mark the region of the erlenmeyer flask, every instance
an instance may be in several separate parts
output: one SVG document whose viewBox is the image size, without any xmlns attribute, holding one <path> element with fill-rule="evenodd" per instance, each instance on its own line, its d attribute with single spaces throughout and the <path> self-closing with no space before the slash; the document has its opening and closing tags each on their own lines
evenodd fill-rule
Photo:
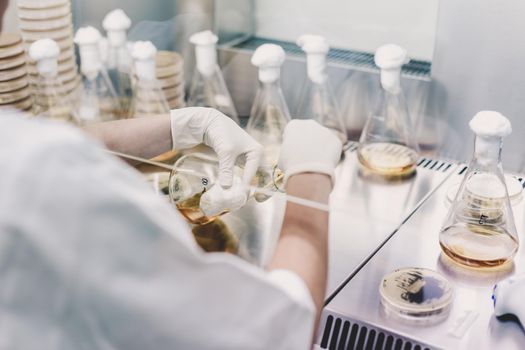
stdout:
<svg viewBox="0 0 525 350">
<path fill-rule="evenodd" d="M 500 266 L 512 260 L 518 248 L 519 242 L 501 163 L 501 151 L 503 138 L 511 133 L 511 124 L 506 118 L 497 112 L 489 111 L 484 111 L 478 113 L 470 122 L 471 129 L 476 134 L 474 154 L 462 183 L 455 198 L 439 236 L 441 248 L 446 255 L 456 262 L 462 265 L 475 268 L 492 268 Z"/>
<path fill-rule="evenodd" d="M 194 106 L 211 107 L 220 111 L 232 119 L 239 124 L 239 119 L 229 92 L 226 85 L 221 71 L 217 63 L 216 44 L 218 40 L 217 36 L 208 30 L 208 31 L 199 32 L 194 34 L 190 37 L 190 42 L 195 45 L 196 67 L 192 80 L 188 98 L 188 106 Z"/>
<path fill-rule="evenodd" d="M 116 95 L 115 90 L 102 64 L 99 49 L 100 34 L 98 30 L 92 27 L 84 27 L 77 30 L 74 40 L 79 47 L 82 77 L 82 85 L 77 93 L 75 111 L 75 117 L 80 124 L 88 124 L 94 122 L 106 121 L 118 119 L 118 112 L 120 109 L 120 105 Z"/>
<path fill-rule="evenodd" d="M 277 171 L 272 174 L 272 181 L 263 187 L 258 187 L 261 182 L 258 178 L 261 172 L 257 173 L 252 183 L 255 189 L 245 193 L 241 185 L 242 168 L 237 165 L 234 169 L 234 184 L 231 191 L 221 192 L 219 198 L 214 196 L 218 201 L 204 203 L 200 201 L 205 192 L 217 190 L 216 185 L 218 179 L 219 163 L 215 156 L 202 153 L 190 153 L 178 159 L 170 176 L 169 185 L 169 191 L 170 199 L 181 213 L 190 223 L 201 225 L 209 223 L 225 213 L 238 209 L 245 204 L 248 197 L 253 197 L 259 202 L 269 198 L 268 192 L 280 191 L 279 187 L 282 182 L 282 173 Z"/>
<path fill-rule="evenodd" d="M 132 56 L 134 60 L 134 69 L 137 79 L 134 85 L 134 90 L 129 115 L 130 118 L 153 116 L 161 114 L 168 114 L 170 110 L 165 94 L 161 87 L 159 82 L 156 77 L 156 56 L 157 50 L 151 42 L 147 41 L 138 41 L 133 44 Z"/>
<path fill-rule="evenodd" d="M 257 48 L 253 55 L 251 60 L 252 64 L 259 68 L 259 85 L 251 111 L 249 120 L 246 129 L 248 133 L 264 146 L 263 158 L 261 162 L 263 168 L 271 168 L 275 167 L 278 161 L 283 132 L 286 125 L 290 120 L 290 114 L 282 92 L 279 80 L 280 76 L 280 67 L 284 61 L 285 57 L 284 51 L 280 46 L 273 44 L 264 44 Z"/>
<path fill-rule="evenodd" d="M 407 62 L 406 50 L 396 45 L 389 44 L 381 47 L 375 53 L 375 63 L 381 70 L 381 87 L 375 107 L 368 119 L 360 139 L 360 144 L 358 150 L 358 158 L 362 166 L 361 170 L 363 175 L 386 180 L 398 180 L 408 178 L 415 174 L 419 150 L 414 138 L 412 126 L 402 89 L 400 83 L 401 66 Z"/>
<path fill-rule="evenodd" d="M 40 39 L 31 44 L 29 51 L 29 56 L 36 62 L 37 66 L 38 76 L 36 86 L 37 87 L 33 103 L 33 113 L 38 116 L 52 119 L 67 120 L 71 120 L 71 112 L 72 114 L 71 102 L 67 95 L 59 93 L 61 85 L 58 75 L 58 58 L 60 51 L 58 44 L 54 40 L 48 39 Z"/>
<path fill-rule="evenodd" d="M 347 142 L 346 129 L 339 108 L 329 83 L 326 71 L 326 56 L 329 50 L 329 45 L 324 37 L 316 35 L 303 35 L 297 40 L 297 45 L 301 47 L 307 56 L 307 71 L 308 79 L 300 100 L 298 106 L 296 116 L 312 118 L 322 125 L 332 130 L 340 139 L 343 144 Z"/>
<path fill-rule="evenodd" d="M 127 44 L 127 31 L 131 25 L 131 21 L 122 9 L 115 9 L 107 14 L 103 21 L 103 26 L 107 33 L 108 45 L 107 61 L 106 66 L 109 76 L 115 88 L 119 98 L 120 103 L 122 110 L 121 115 L 126 116 L 132 95 L 131 76 L 131 71 L 132 59 Z"/>
</svg>

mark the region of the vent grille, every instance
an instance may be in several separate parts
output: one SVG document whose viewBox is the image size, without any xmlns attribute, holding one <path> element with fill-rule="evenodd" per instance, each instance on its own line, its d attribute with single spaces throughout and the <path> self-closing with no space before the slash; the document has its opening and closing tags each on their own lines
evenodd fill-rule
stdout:
<svg viewBox="0 0 525 350">
<path fill-rule="evenodd" d="M 350 50 L 336 49 L 331 48 L 327 56 L 328 62 L 371 71 L 379 71 L 374 62 L 374 55 L 370 53 Z M 258 37 L 252 37 L 234 46 L 235 48 L 248 50 L 252 51 L 261 45 L 267 43 L 272 43 L 280 45 L 289 56 L 301 57 L 305 57 L 304 52 L 294 43 Z M 427 79 L 430 77 L 431 63 L 426 61 L 416 60 L 412 60 L 402 67 L 402 74 L 416 78 Z"/>
<path fill-rule="evenodd" d="M 429 346 L 414 340 L 359 322 L 347 318 L 328 315 L 325 323 L 320 346 L 322 349 L 339 350 L 363 350 L 429 350 L 434 349 Z"/>
<path fill-rule="evenodd" d="M 446 173 L 452 165 L 452 163 L 445 161 L 438 160 L 427 158 L 421 158 L 417 164 L 417 165 L 420 168 Z"/>
</svg>

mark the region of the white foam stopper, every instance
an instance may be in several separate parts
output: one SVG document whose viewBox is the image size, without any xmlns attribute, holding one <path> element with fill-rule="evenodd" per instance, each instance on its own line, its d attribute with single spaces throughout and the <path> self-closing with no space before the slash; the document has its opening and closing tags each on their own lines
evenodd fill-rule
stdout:
<svg viewBox="0 0 525 350">
<path fill-rule="evenodd" d="M 44 76 L 52 77 L 57 75 L 58 71 L 58 57 L 60 53 L 60 49 L 58 45 L 54 40 L 50 39 L 41 39 L 36 41 L 30 46 L 29 51 L 29 55 L 37 64 L 37 69 L 39 73 Z"/>
<path fill-rule="evenodd" d="M 306 54 L 307 56 L 307 72 L 309 79 L 315 83 L 320 84 L 324 83 L 327 79 L 326 68 L 326 56 L 330 48 L 327 40 L 323 36 L 306 34 L 298 38 L 297 43 Z"/>
<path fill-rule="evenodd" d="M 127 40 L 126 32 L 131 26 L 131 20 L 122 9 L 116 9 L 109 12 L 105 17 L 102 24 L 107 33 L 108 40 L 111 46 L 121 46 L 125 44 Z"/>
<path fill-rule="evenodd" d="M 200 203 L 200 207 L 206 216 L 215 216 L 225 211 L 234 211 L 244 206 L 248 198 L 248 192 L 247 188 L 238 182 L 231 187 L 226 189 L 216 183 L 213 187 L 201 196 Z"/>
<path fill-rule="evenodd" d="M 156 64 L 155 57 L 156 59 L 157 50 L 155 46 L 149 41 L 138 41 L 133 44 L 132 55 L 134 62 L 135 68 L 135 72 L 138 78 L 144 80 L 152 80 L 156 79 Z"/>
<path fill-rule="evenodd" d="M 90 26 L 78 28 L 73 41 L 79 46 L 79 50 L 81 63 L 81 70 L 84 75 L 89 76 L 97 74 L 102 67 L 102 60 L 101 60 L 99 47 L 101 38 L 101 33 L 95 28 Z"/>
<path fill-rule="evenodd" d="M 210 31 L 206 29 L 206 31 L 197 32 L 190 36 L 189 41 L 195 45 L 196 65 L 197 69 L 202 75 L 207 76 L 211 76 L 215 71 L 216 66 L 217 62 L 216 43 L 218 42 L 218 37 Z"/>
<path fill-rule="evenodd" d="M 383 88 L 389 92 L 396 94 L 400 91 L 400 78 L 402 65 L 408 63 L 410 60 L 405 49 L 400 46 L 393 44 L 388 44 L 382 46 L 377 49 L 374 57 L 375 63 L 381 70 L 381 84 Z"/>
<path fill-rule="evenodd" d="M 495 111 L 479 111 L 472 119 L 469 123 L 470 128 L 476 135 L 475 153 L 478 160 L 483 163 L 493 162 L 499 160 L 502 139 L 507 136 L 512 132 L 512 127 L 510 121 L 500 113 Z"/>
<path fill-rule="evenodd" d="M 256 49 L 251 59 L 251 63 L 259 68 L 259 80 L 264 83 L 271 83 L 277 81 L 280 76 L 280 68 L 285 59 L 285 52 L 281 46 L 274 44 L 263 44 Z"/>
</svg>

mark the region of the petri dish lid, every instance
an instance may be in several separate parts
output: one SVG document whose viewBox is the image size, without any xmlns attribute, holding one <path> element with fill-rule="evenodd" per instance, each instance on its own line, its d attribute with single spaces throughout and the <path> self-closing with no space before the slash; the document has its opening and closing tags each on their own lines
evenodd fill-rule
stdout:
<svg viewBox="0 0 525 350">
<path fill-rule="evenodd" d="M 29 9 L 39 10 L 57 7 L 66 5 L 70 3 L 70 0 L 18 0 L 17 2 L 18 8 Z"/>
<path fill-rule="evenodd" d="M 184 80 L 182 74 L 178 75 L 177 75 L 165 78 L 158 78 L 159 85 L 164 89 L 170 88 L 172 87 L 176 87 L 182 84 L 184 84 Z"/>
<path fill-rule="evenodd" d="M 0 94 L 0 105 L 8 104 L 12 103 L 28 98 L 30 95 L 30 90 L 28 87 L 24 87 L 20 89 L 19 90 L 1 93 Z"/>
<path fill-rule="evenodd" d="M 65 4 L 50 8 L 34 9 L 28 9 L 19 7 L 17 12 L 20 19 L 27 20 L 44 20 L 56 18 L 65 16 L 71 13 L 71 8 L 70 3 L 65 3 Z"/>
<path fill-rule="evenodd" d="M 26 76 L 27 72 L 26 66 L 24 65 L 25 66 L 16 67 L 16 68 L 4 71 L 0 75 L 0 82 L 6 82 L 6 83 L 11 80 L 12 80 Z"/>
<path fill-rule="evenodd" d="M 19 55 L 25 52 L 23 45 L 19 44 L 16 44 L 12 46 L 2 47 L 0 49 L 0 59 L 4 59 Z"/>
<path fill-rule="evenodd" d="M 23 53 L 16 56 L 0 59 L 0 70 L 7 70 L 21 66 L 25 64 L 26 62 L 26 57 L 24 53 Z"/>
<path fill-rule="evenodd" d="M 41 39 L 47 38 L 55 40 L 58 40 L 70 37 L 72 37 L 73 29 L 72 25 L 67 27 L 54 30 L 44 31 L 22 31 L 22 35 L 25 41 L 31 40 L 34 41 Z"/>
<path fill-rule="evenodd" d="M 0 93 L 8 92 L 21 89 L 29 85 L 29 82 L 26 76 L 24 76 L 13 80 L 2 82 L 0 82 Z"/>
<path fill-rule="evenodd" d="M 183 64 L 183 60 L 181 55 L 176 52 L 168 51 L 158 51 L 156 57 L 156 66 L 157 68 L 162 67 L 172 67 L 175 69 L 179 70 L 182 68 Z"/>
<path fill-rule="evenodd" d="M 4 105 L 4 107 L 7 106 L 17 109 L 25 111 L 32 107 L 33 103 L 33 99 L 30 97 L 28 97 L 24 99 L 20 101 L 19 101 L 6 105 Z"/>
<path fill-rule="evenodd" d="M 72 22 L 72 15 L 68 13 L 68 15 L 61 17 L 51 19 L 41 20 L 27 20 L 19 19 L 19 26 L 22 31 L 45 31 L 43 32 L 69 27 Z"/>
<path fill-rule="evenodd" d="M 448 315 L 450 311 L 453 298 L 453 290 L 449 281 L 439 273 L 430 269 L 414 267 L 397 269 L 384 277 L 380 287 L 381 303 L 383 310 L 387 316 L 397 320 L 412 324 L 428 325 L 437 323 L 445 319 Z"/>
<path fill-rule="evenodd" d="M 21 38 L 19 35 L 12 33 L 2 33 L 0 36 L 0 49 L 17 45 L 17 44 L 21 43 Z"/>
<path fill-rule="evenodd" d="M 175 99 L 179 97 L 183 94 L 183 92 L 180 88 L 176 87 L 174 88 L 163 89 L 163 91 L 167 100 Z"/>
</svg>

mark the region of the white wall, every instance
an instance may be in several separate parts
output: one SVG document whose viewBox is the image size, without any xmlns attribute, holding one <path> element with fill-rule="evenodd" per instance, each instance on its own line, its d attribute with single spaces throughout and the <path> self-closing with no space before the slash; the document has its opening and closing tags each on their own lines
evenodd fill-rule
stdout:
<svg viewBox="0 0 525 350">
<path fill-rule="evenodd" d="M 256 0 L 256 6 L 257 36 L 290 41 L 295 41 L 298 36 L 305 33 L 318 34 L 326 36 L 333 47 L 363 51 L 372 52 L 379 46 L 386 43 L 396 43 L 405 47 L 412 58 L 432 60 L 438 9 L 438 0 L 282 0 Z"/>
</svg>

